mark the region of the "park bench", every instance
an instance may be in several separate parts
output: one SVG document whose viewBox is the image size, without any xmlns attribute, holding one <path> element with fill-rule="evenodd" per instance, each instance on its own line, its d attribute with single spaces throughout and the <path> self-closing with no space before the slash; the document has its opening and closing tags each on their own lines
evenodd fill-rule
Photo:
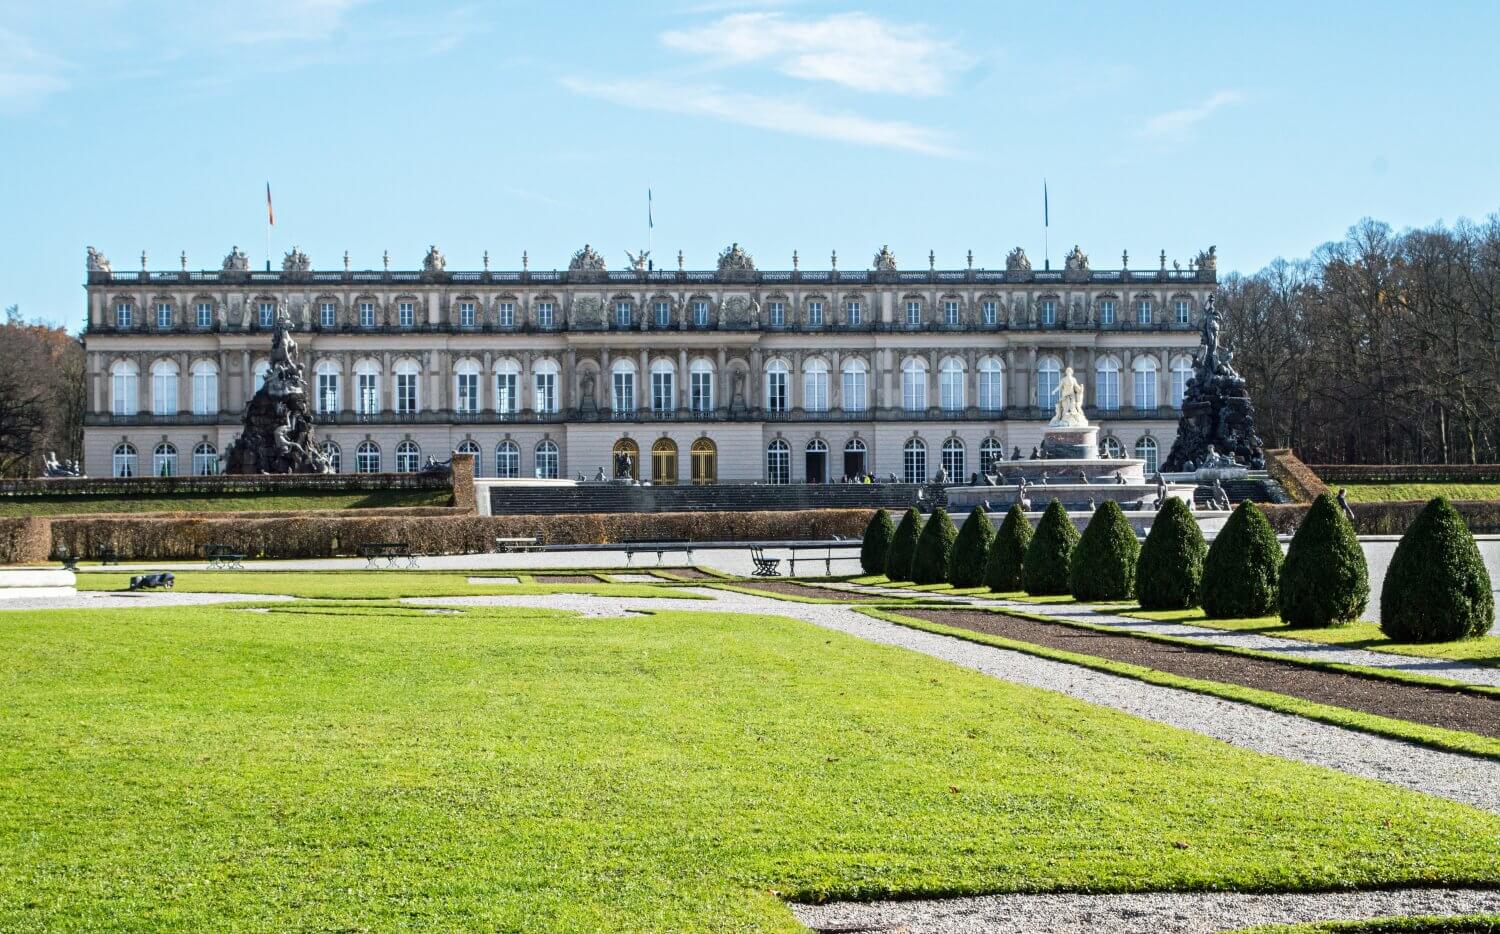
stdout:
<svg viewBox="0 0 1500 934">
<path fill-rule="evenodd" d="M 658 564 L 662 562 L 664 554 L 668 552 L 684 552 L 690 564 L 693 558 L 693 546 L 691 541 L 684 539 L 671 539 L 669 540 L 627 540 L 622 544 L 627 557 L 627 565 L 631 565 L 635 554 L 645 552 L 656 552 Z"/>
<path fill-rule="evenodd" d="M 208 544 L 205 549 L 205 556 L 210 570 L 219 570 L 243 569 L 244 553 L 227 544 Z"/>
<path fill-rule="evenodd" d="M 539 550 L 539 541 L 536 536 L 529 537 L 494 537 L 495 553 L 528 552 Z"/>
<path fill-rule="evenodd" d="M 408 569 L 417 567 L 418 556 L 406 542 L 381 542 L 362 544 L 359 548 L 359 555 L 367 559 L 367 567 L 378 567 L 379 561 L 386 560 L 387 567 L 394 568 L 398 560 L 406 560 Z"/>
<path fill-rule="evenodd" d="M 814 552 L 821 553 L 799 558 L 804 562 L 821 560 L 825 561 L 825 576 L 832 576 L 831 565 L 832 560 L 845 560 L 858 558 L 862 543 L 855 541 L 848 542 L 836 541 L 837 542 L 806 543 L 786 546 L 790 553 L 789 564 L 790 575 L 795 577 L 799 552 Z M 853 554 L 834 555 L 835 550 L 852 550 Z"/>
<path fill-rule="evenodd" d="M 767 557 L 764 550 L 761 546 L 752 546 L 751 551 L 752 560 L 754 564 L 753 576 L 762 577 L 771 577 L 780 576 L 779 567 L 780 558 Z"/>
</svg>

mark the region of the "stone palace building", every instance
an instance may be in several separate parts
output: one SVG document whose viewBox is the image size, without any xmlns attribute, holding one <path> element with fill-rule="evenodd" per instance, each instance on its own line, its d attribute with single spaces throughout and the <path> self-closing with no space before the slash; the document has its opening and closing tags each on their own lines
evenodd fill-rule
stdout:
<svg viewBox="0 0 1500 934">
<path fill-rule="evenodd" d="M 1217 283 L 1213 247 L 1182 268 L 1131 269 L 1095 270 L 1076 246 L 1060 270 L 1036 270 L 1018 247 L 1000 270 L 965 269 L 904 268 L 883 248 L 868 269 L 801 270 L 764 271 L 736 244 L 708 271 L 650 268 L 639 258 L 614 271 L 587 245 L 560 271 L 490 271 L 451 271 L 435 247 L 416 271 L 358 270 L 318 270 L 295 248 L 277 271 L 254 271 L 238 248 L 211 271 L 148 271 L 116 273 L 102 254 L 89 249 L 85 468 L 91 476 L 211 473 L 238 434 L 246 403 L 266 373 L 272 327 L 279 313 L 291 317 L 312 390 L 318 437 L 340 472 L 406 471 L 456 450 L 475 452 L 482 477 L 591 478 L 628 452 L 640 479 L 660 483 L 733 481 L 828 482 L 865 472 L 917 482 L 945 468 L 956 479 L 1040 443 L 1059 380 L 1068 366 L 1087 387 L 1087 410 L 1105 454 L 1142 456 L 1149 472 L 1171 447 L 1204 302 Z"/>
</svg>

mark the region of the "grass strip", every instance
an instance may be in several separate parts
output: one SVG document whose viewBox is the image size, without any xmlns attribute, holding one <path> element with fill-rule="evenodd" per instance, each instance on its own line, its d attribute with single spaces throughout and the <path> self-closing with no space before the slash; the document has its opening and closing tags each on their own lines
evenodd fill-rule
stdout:
<svg viewBox="0 0 1500 934">
<path fill-rule="evenodd" d="M 1283 925 L 1258 926 L 1239 930 L 1236 934 L 1500 934 L 1500 915 L 1467 915 L 1463 916 L 1429 916 L 1393 917 L 1360 921 L 1336 921 Z"/>
<path fill-rule="evenodd" d="M 373 600 L 412 597 L 573 594 L 643 598 L 669 597 L 704 600 L 711 599 L 700 595 L 682 593 L 669 584 L 539 584 L 532 581 L 530 573 L 503 571 L 488 573 L 429 571 L 246 571 L 175 571 L 175 589 L 186 592 L 285 595 L 314 599 L 350 599 Z M 77 575 L 77 589 L 89 591 L 120 591 L 128 588 L 130 573 L 88 571 Z M 468 577 L 493 576 L 517 577 L 518 584 L 469 584 Z"/>
</svg>

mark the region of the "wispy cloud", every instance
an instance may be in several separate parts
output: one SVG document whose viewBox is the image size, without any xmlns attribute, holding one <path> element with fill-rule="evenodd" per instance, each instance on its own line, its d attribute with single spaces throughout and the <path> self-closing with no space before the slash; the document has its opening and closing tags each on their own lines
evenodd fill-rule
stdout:
<svg viewBox="0 0 1500 934">
<path fill-rule="evenodd" d="M 226 27 L 221 34 L 225 41 L 242 44 L 321 41 L 331 37 L 344 27 L 347 14 L 365 0 L 252 0 L 247 3 L 239 3 L 230 8 L 218 8 Z"/>
<path fill-rule="evenodd" d="M 953 75 L 972 65 L 972 61 L 951 43 L 918 26 L 893 24 L 868 14 L 857 12 L 832 15 L 817 19 L 793 19 L 775 11 L 730 14 L 702 27 L 665 32 L 660 39 L 667 47 L 706 57 L 721 65 L 766 64 L 782 74 L 804 80 L 829 82 L 859 91 L 930 97 L 945 92 Z"/>
<path fill-rule="evenodd" d="M 729 92 L 714 88 L 688 88 L 651 80 L 599 82 L 567 77 L 562 83 L 574 92 L 630 107 L 706 117 L 782 133 L 943 156 L 956 155 L 946 134 L 931 128 L 901 121 L 876 120 L 856 114 L 823 110 L 800 101 L 780 97 Z"/>
<path fill-rule="evenodd" d="M 1152 117 L 1146 121 L 1139 134 L 1144 138 L 1160 139 L 1181 137 L 1194 127 L 1224 108 L 1241 102 L 1246 98 L 1242 92 L 1222 89 L 1197 105 L 1165 112 Z"/>
<path fill-rule="evenodd" d="M 25 36 L 0 28 L 0 112 L 17 113 L 32 110 L 50 95 L 66 89 L 69 83 L 65 76 L 66 63 L 54 56 L 44 52 Z"/>
</svg>

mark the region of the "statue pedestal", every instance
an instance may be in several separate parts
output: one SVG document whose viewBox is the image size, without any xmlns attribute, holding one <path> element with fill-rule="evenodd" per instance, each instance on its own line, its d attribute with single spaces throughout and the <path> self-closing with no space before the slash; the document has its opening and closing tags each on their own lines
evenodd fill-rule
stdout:
<svg viewBox="0 0 1500 934">
<path fill-rule="evenodd" d="M 1080 427 L 1049 425 L 1044 431 L 1042 450 L 1045 459 L 1067 459 L 1090 460 L 1098 459 L 1098 427 L 1085 425 Z"/>
</svg>

